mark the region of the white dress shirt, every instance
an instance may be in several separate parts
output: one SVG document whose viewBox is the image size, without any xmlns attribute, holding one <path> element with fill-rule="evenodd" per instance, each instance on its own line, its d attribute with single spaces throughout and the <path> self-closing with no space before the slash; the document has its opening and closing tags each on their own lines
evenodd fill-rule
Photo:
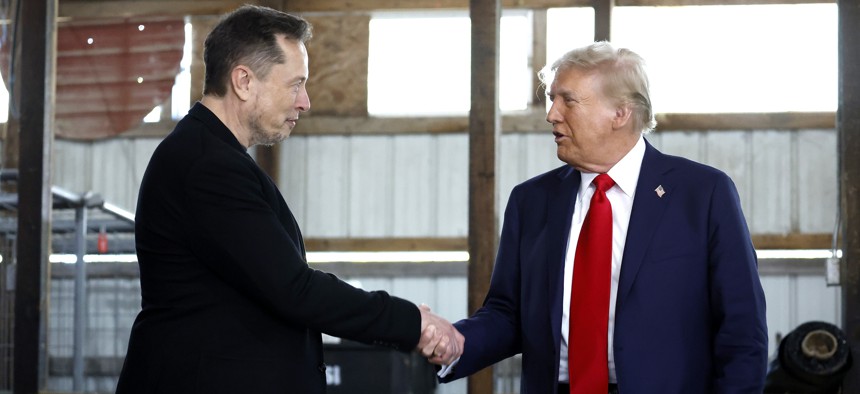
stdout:
<svg viewBox="0 0 860 394">
<path fill-rule="evenodd" d="M 613 222 L 611 283 L 610 290 L 608 332 L 608 361 L 609 383 L 617 383 L 613 350 L 613 337 L 616 299 L 624 249 L 634 196 L 645 151 L 644 138 L 640 136 L 639 140 L 631 150 L 616 164 L 608 171 L 608 175 L 617 183 L 605 193 L 611 204 Z M 589 208 L 591 199 L 595 191 L 595 187 L 592 182 L 598 173 L 583 173 L 581 175 L 581 184 L 577 193 L 575 206 L 571 221 L 570 231 L 565 260 L 564 275 L 564 293 L 561 325 L 561 335 L 559 377 L 559 382 L 568 382 L 568 352 L 569 318 L 571 287 L 575 253 L 582 225 Z"/>
</svg>

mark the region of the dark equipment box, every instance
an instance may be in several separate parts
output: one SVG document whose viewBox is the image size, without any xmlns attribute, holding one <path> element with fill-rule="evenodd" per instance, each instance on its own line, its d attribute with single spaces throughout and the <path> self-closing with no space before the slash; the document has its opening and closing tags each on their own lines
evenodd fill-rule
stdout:
<svg viewBox="0 0 860 394">
<path fill-rule="evenodd" d="M 327 394 L 431 394 L 435 392 L 436 380 L 435 376 L 436 368 L 416 352 L 406 353 L 386 348 L 371 346 L 349 341 L 344 341 L 337 344 L 325 343 L 323 348 L 327 382 Z"/>
</svg>

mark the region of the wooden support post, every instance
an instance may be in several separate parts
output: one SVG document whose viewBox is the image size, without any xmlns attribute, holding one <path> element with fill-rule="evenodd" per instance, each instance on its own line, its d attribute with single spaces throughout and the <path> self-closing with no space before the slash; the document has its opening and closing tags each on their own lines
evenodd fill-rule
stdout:
<svg viewBox="0 0 860 394">
<path fill-rule="evenodd" d="M 191 50 L 192 56 L 190 68 L 191 79 L 190 88 L 190 102 L 191 106 L 201 99 L 204 87 L 205 78 L 204 49 L 204 43 L 207 36 L 218 22 L 220 20 L 219 16 L 211 15 L 204 16 L 194 16 L 190 17 L 191 31 Z"/>
<path fill-rule="evenodd" d="M 260 168 L 269 175 L 270 178 L 277 184 L 279 183 L 280 173 L 281 144 L 286 143 L 285 141 L 271 146 L 265 146 L 259 145 L 254 148 L 254 154 L 255 160 Z"/>
<path fill-rule="evenodd" d="M 615 0 L 593 0 L 593 4 L 595 19 L 595 25 L 594 23 L 595 30 L 594 41 L 610 41 L 611 35 L 611 16 L 612 10 L 615 4 Z"/>
<path fill-rule="evenodd" d="M 499 106 L 499 47 L 501 6 L 499 0 L 470 0 L 470 11 L 472 35 L 471 48 L 471 108 L 469 118 L 469 247 L 470 259 L 468 271 L 468 296 L 469 314 L 473 313 L 481 306 L 488 291 L 498 240 L 496 184 L 498 145 L 500 139 L 501 121 Z M 487 368 L 469 377 L 468 390 L 469 394 L 491 394 L 493 390 L 493 379 L 492 368 Z"/>
<path fill-rule="evenodd" d="M 532 53 L 531 63 L 532 67 L 532 77 L 534 94 L 531 98 L 530 102 L 533 107 L 538 108 L 542 111 L 546 111 L 546 100 L 545 87 L 541 87 L 541 82 L 538 77 L 538 73 L 547 63 L 547 9 L 537 9 L 532 12 L 533 28 Z"/>
<path fill-rule="evenodd" d="M 843 380 L 842 393 L 860 393 L 860 369 L 856 365 L 860 356 L 860 157 L 857 153 L 860 148 L 860 3 L 853 0 L 838 0 L 839 91 L 837 122 L 836 122 L 839 144 L 839 171 L 842 223 L 843 257 L 841 263 L 842 305 L 843 309 L 843 328 L 848 338 L 855 364 Z"/>
<path fill-rule="evenodd" d="M 13 392 L 23 394 L 37 393 L 45 387 L 47 375 L 47 358 L 46 335 L 48 308 L 49 274 L 48 265 L 51 219 L 50 156 L 52 141 L 56 47 L 56 18 L 57 0 L 32 0 L 21 3 L 21 17 L 16 26 L 24 32 L 21 36 L 21 61 L 17 79 L 20 84 L 20 161 L 18 186 L 19 196 L 15 302 L 14 353 Z"/>
</svg>

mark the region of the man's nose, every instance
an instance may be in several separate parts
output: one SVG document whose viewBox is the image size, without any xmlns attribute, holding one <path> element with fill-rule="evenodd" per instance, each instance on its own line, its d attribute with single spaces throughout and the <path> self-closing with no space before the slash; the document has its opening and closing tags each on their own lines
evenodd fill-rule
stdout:
<svg viewBox="0 0 860 394">
<path fill-rule="evenodd" d="M 556 110 L 556 104 L 557 103 L 553 102 L 550 107 L 547 113 L 546 120 L 548 123 L 553 124 L 560 122 L 562 118 L 558 110 Z"/>
<path fill-rule="evenodd" d="M 310 107 L 310 103 L 309 96 L 307 92 L 306 88 L 303 87 L 297 98 L 296 105 L 298 107 L 299 111 L 304 112 L 308 111 Z"/>
</svg>

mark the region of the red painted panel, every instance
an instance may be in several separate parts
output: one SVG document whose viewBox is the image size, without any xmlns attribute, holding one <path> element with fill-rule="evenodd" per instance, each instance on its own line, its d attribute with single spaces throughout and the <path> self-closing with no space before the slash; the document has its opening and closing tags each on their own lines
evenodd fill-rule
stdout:
<svg viewBox="0 0 860 394">
<path fill-rule="evenodd" d="M 87 140 L 106 138 L 118 135 L 138 125 L 151 110 L 168 99 L 179 67 L 185 40 L 183 19 L 143 17 L 105 20 L 75 20 L 58 24 L 55 126 L 56 138 Z M 8 82 L 9 43 L 0 42 L 0 64 L 4 73 L 4 80 Z"/>
</svg>

